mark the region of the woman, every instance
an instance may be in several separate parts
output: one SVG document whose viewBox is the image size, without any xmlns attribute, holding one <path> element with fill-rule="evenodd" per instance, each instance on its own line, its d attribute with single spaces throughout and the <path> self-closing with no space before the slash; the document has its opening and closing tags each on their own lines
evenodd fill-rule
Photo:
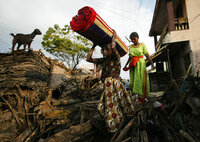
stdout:
<svg viewBox="0 0 200 142">
<path fill-rule="evenodd" d="M 103 115 L 109 132 L 115 132 L 119 127 L 124 117 L 124 116 L 129 115 L 134 113 L 134 109 L 129 95 L 127 91 L 126 91 L 119 78 L 121 66 L 120 60 L 120 56 L 118 52 L 115 47 L 116 45 L 115 41 L 116 37 L 117 36 L 115 31 L 113 31 L 113 33 L 112 42 L 106 46 L 102 48 L 102 50 L 103 58 L 92 58 L 93 51 L 95 47 L 95 44 L 92 48 L 87 57 L 87 61 L 90 62 L 97 64 L 101 64 L 102 66 L 102 74 L 101 78 L 102 82 L 104 82 L 102 95 L 101 96 L 99 103 L 97 107 L 102 116 Z"/>
<path fill-rule="evenodd" d="M 147 49 L 144 43 L 139 43 L 139 37 L 137 33 L 138 32 L 133 32 L 132 34 L 131 32 L 130 38 L 133 43 L 133 44 L 129 46 L 129 56 L 128 60 L 123 69 L 124 70 L 126 71 L 130 69 L 130 88 L 132 93 L 134 94 L 138 94 L 138 101 L 142 103 L 142 104 L 145 103 L 145 99 L 149 94 L 150 90 L 149 89 L 149 79 L 147 70 L 146 65 L 145 58 L 144 60 L 143 55 L 145 55 L 147 59 L 151 62 L 152 70 L 154 67 L 154 65 L 150 57 Z M 130 65 L 127 67 L 128 63 Z"/>
</svg>

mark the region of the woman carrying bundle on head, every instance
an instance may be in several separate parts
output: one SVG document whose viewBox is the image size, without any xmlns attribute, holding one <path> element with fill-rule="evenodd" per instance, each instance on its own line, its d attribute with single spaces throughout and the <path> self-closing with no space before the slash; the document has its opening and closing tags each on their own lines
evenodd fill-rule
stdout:
<svg viewBox="0 0 200 142">
<path fill-rule="evenodd" d="M 134 114 L 134 110 L 130 97 L 128 93 L 121 82 L 119 77 L 120 73 L 121 66 L 120 59 L 120 55 L 117 50 L 115 40 L 117 35 L 115 31 L 113 30 L 112 42 L 102 47 L 102 50 L 103 58 L 92 58 L 92 56 L 94 49 L 96 45 L 93 46 L 90 51 L 87 57 L 87 61 L 93 63 L 102 65 L 102 74 L 101 79 L 104 83 L 103 88 L 104 86 L 103 91 L 99 102 L 98 107 L 99 112 L 103 115 L 109 132 L 116 132 L 120 125 L 125 115 L 132 115 Z"/>
</svg>

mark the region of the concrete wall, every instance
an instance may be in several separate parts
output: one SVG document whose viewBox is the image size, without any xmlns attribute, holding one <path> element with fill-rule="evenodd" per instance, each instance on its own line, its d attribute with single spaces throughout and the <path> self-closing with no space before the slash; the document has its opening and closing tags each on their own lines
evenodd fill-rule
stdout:
<svg viewBox="0 0 200 142">
<path fill-rule="evenodd" d="M 200 10 L 199 12 L 200 6 L 200 0 L 186 0 L 187 13 L 189 22 L 189 35 L 188 35 L 190 39 L 190 43 L 191 49 L 193 52 L 193 67 L 194 75 L 195 77 L 200 70 Z"/>
<path fill-rule="evenodd" d="M 185 54 L 191 50 L 191 62 L 193 63 L 192 70 L 194 76 L 197 76 L 198 71 L 200 74 L 200 13 L 199 9 L 200 4 L 200 0 L 185 0 L 186 6 L 187 18 L 188 16 L 189 29 L 187 30 L 176 31 L 172 31 L 165 36 L 162 42 L 163 44 L 180 42 L 185 41 L 189 41 L 189 43 L 188 48 L 184 48 L 185 51 L 180 51 L 184 54 Z M 176 56 L 182 58 L 183 55 L 179 56 L 179 55 Z M 181 62 L 177 61 L 175 61 L 181 63 L 182 61 Z"/>
<path fill-rule="evenodd" d="M 182 30 L 180 31 L 171 31 L 171 32 L 166 34 L 162 42 L 162 44 L 172 43 L 185 41 L 189 41 L 190 40 L 190 36 L 188 35 L 190 35 L 190 31 L 188 30 Z"/>
</svg>

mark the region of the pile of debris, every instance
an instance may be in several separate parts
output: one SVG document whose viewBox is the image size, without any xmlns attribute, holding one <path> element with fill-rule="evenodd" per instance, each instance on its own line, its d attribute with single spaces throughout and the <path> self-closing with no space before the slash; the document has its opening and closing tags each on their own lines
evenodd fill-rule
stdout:
<svg viewBox="0 0 200 142">
<path fill-rule="evenodd" d="M 190 76 L 178 82 L 172 81 L 171 85 L 167 88 L 161 96 L 150 96 L 145 104 L 136 103 L 137 98 L 135 98 L 135 116 L 126 117 L 117 132 L 113 134 L 108 133 L 102 116 L 98 113 L 97 108 L 98 101 L 101 95 L 102 89 L 102 85 L 100 81 L 89 74 L 83 74 L 78 71 L 75 72 L 67 68 L 62 64 L 57 63 L 49 58 L 47 58 L 40 52 L 31 51 L 27 52 L 15 52 L 11 54 L 1 54 L 0 59 L 0 116 L 0 141 L 5 142 L 9 141 L 22 142 L 36 141 L 43 142 L 53 142 L 57 141 L 61 142 L 68 141 L 89 141 L 100 142 L 105 141 L 122 142 L 157 142 L 161 141 L 172 142 L 198 142 L 200 138 L 200 124 L 198 123 L 200 103 L 200 97 L 198 92 L 200 91 L 199 80 Z"/>
<path fill-rule="evenodd" d="M 199 121 L 200 109 L 200 94 L 199 96 L 200 88 L 200 79 L 189 76 L 186 78 L 178 81 L 172 80 L 170 86 L 159 96 L 154 96 L 150 95 L 147 102 L 142 105 L 135 102 L 135 116 L 131 118 L 125 120 L 121 128 L 113 136 L 110 141 L 117 142 L 123 141 L 124 142 L 162 142 L 160 141 L 169 142 L 200 142 L 200 125 Z"/>
<path fill-rule="evenodd" d="M 62 133 L 69 130 L 69 136 L 65 134 L 66 138 L 62 139 L 63 141 L 67 141 L 75 139 L 82 139 L 83 134 L 85 133 L 90 136 L 97 132 L 92 130 L 92 123 L 88 122 L 90 115 L 93 116 L 97 114 L 96 105 L 101 93 L 101 86 L 97 82 L 98 80 L 89 75 L 80 74 L 80 71 L 72 71 L 71 69 L 67 69 L 63 64 L 60 64 L 44 56 L 41 51 L 34 51 L 24 52 L 20 51 L 18 52 L 14 52 L 10 54 L 1 53 L 0 58 L 0 112 L 1 116 L 0 121 L 0 141 L 39 141 L 43 140 L 50 141 Z M 92 112 L 87 114 L 86 116 L 86 111 Z"/>
</svg>

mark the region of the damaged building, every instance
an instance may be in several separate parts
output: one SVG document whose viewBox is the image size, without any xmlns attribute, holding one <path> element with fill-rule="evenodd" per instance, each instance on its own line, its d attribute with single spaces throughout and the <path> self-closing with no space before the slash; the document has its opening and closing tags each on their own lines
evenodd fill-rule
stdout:
<svg viewBox="0 0 200 142">
<path fill-rule="evenodd" d="M 199 9 L 200 1 L 192 0 L 157 0 L 155 8 L 152 22 L 151 27 L 148 35 L 154 38 L 155 48 L 155 53 L 151 55 L 154 63 L 156 63 L 156 73 L 150 73 L 151 87 L 151 91 L 163 90 L 170 82 L 173 79 L 177 80 L 182 78 L 184 76 L 189 72 L 194 76 L 197 77 L 199 76 L 200 66 L 200 47 L 199 49 L 200 41 L 200 37 L 199 32 L 200 34 L 199 24 L 200 26 Z M 148 67 L 151 64 L 147 63 Z"/>
</svg>

